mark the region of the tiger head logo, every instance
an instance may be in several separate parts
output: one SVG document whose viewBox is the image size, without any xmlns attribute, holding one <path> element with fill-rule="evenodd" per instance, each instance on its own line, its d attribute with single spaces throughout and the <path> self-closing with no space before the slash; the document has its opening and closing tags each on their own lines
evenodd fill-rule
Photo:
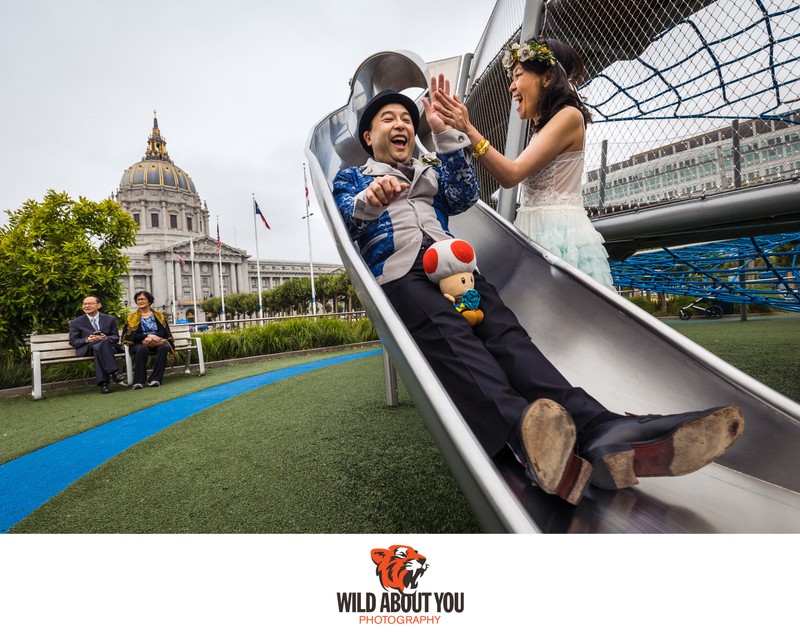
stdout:
<svg viewBox="0 0 800 632">
<path fill-rule="evenodd" d="M 416 591 L 418 579 L 422 576 L 429 566 L 425 557 L 421 555 L 412 547 L 401 545 L 394 545 L 386 549 L 375 548 L 371 552 L 371 558 L 377 567 L 376 574 L 385 590 L 395 589 L 401 592 L 410 593 Z"/>
</svg>

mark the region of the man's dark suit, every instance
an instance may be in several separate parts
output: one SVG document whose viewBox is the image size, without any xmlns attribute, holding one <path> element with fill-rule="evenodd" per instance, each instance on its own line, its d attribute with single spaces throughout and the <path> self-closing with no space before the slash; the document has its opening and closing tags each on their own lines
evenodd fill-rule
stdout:
<svg viewBox="0 0 800 632">
<path fill-rule="evenodd" d="M 93 355 L 97 381 L 98 385 L 107 384 L 109 375 L 118 370 L 115 359 L 114 354 L 122 351 L 119 341 L 119 333 L 116 319 L 112 316 L 97 312 L 98 326 L 96 330 L 86 313 L 69 323 L 69 344 L 76 349 L 76 355 L 80 357 Z M 106 339 L 89 344 L 86 339 L 96 331 L 100 331 L 106 335 Z"/>
</svg>

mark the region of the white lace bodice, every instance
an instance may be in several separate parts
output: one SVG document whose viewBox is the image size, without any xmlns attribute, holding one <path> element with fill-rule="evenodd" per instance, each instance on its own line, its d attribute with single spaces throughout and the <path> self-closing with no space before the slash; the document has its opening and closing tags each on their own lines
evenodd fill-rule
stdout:
<svg viewBox="0 0 800 632">
<path fill-rule="evenodd" d="M 514 221 L 515 226 L 540 246 L 591 277 L 596 281 L 609 287 L 613 287 L 613 280 L 607 259 L 609 255 L 603 245 L 603 237 L 593 226 L 583 206 L 581 183 L 584 166 L 584 151 L 562 153 L 539 172 L 522 180 L 520 191 L 520 205 Z"/>
<path fill-rule="evenodd" d="M 577 151 L 560 154 L 539 172 L 524 179 L 521 184 L 520 201 L 521 207 L 563 206 L 583 206 L 581 186 L 581 181 L 584 165 L 584 151 Z"/>
</svg>

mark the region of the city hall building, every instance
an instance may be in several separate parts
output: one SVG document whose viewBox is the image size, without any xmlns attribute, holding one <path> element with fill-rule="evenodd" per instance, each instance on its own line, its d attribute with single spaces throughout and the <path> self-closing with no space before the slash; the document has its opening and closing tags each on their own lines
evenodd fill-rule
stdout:
<svg viewBox="0 0 800 632">
<path fill-rule="evenodd" d="M 235 248 L 223 243 L 218 250 L 216 238 L 210 238 L 209 213 L 207 204 L 201 201 L 191 177 L 171 160 L 154 114 L 153 127 L 144 157 L 124 171 L 115 200 L 130 214 L 139 226 L 137 244 L 124 252 L 130 259 L 129 274 L 121 278 L 124 299 L 130 307 L 134 305 L 133 297 L 139 290 L 147 290 L 155 296 L 154 307 L 171 316 L 173 295 L 175 299 L 175 315 L 178 320 L 204 320 L 204 313 L 195 318 L 194 303 L 213 296 L 258 292 L 258 269 L 262 276 L 262 290 L 271 289 L 291 278 L 309 277 L 310 263 L 290 261 L 263 260 L 256 263 L 245 250 Z M 343 269 L 340 264 L 315 264 L 314 269 L 315 276 L 337 272 Z M 192 248 L 194 253 L 194 267 L 191 263 Z"/>
</svg>

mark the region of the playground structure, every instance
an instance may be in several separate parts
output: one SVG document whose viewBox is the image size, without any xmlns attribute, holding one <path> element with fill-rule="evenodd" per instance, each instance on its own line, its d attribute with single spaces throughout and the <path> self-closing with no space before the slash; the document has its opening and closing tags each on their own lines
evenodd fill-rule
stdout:
<svg viewBox="0 0 800 632">
<path fill-rule="evenodd" d="M 714 301 L 749 305 L 762 305 L 787 311 L 800 312 L 800 248 L 800 232 L 767 236 L 745 237 L 735 240 L 672 248 L 666 246 L 659 250 L 641 252 L 612 265 L 615 281 L 621 286 L 634 287 L 664 294 L 674 294 L 713 299 Z"/>
<path fill-rule="evenodd" d="M 480 254 L 481 270 L 495 285 L 544 353 L 572 383 L 581 385 L 611 410 L 666 413 L 705 408 L 724 403 L 740 406 L 747 420 L 747 431 L 718 463 L 680 479 L 645 479 L 638 487 L 614 493 L 593 489 L 576 509 L 530 486 L 516 464 L 488 459 L 423 358 L 351 242 L 332 198 L 330 184 L 339 167 L 362 164 L 367 158 L 353 134 L 360 109 L 381 89 L 405 90 L 418 99 L 428 84 L 428 66 L 412 53 L 387 51 L 368 57 L 353 74 L 349 103 L 325 117 L 310 133 L 306 151 L 313 187 L 348 272 L 394 366 L 401 376 L 479 520 L 487 531 L 678 532 L 800 532 L 800 476 L 793 464 L 800 445 L 800 406 L 738 371 L 531 242 L 512 225 L 516 192 L 496 191 L 482 174 L 483 201 L 450 223 L 453 233 L 471 242 Z M 508 105 L 492 106 L 492 99 L 508 100 L 503 88 L 483 90 L 500 71 L 497 52 L 507 42 L 530 34 L 518 28 L 499 42 L 484 67 L 478 53 L 472 61 L 469 85 L 464 71 L 452 79 L 461 87 L 472 85 L 465 98 L 472 111 L 481 111 L 482 93 L 491 116 L 479 126 L 496 146 L 504 146 L 511 155 L 525 141 L 525 129 L 515 138 Z M 647 46 L 618 47 L 627 31 L 639 33 L 641 24 L 612 21 L 591 26 L 572 20 L 598 41 L 589 65 L 593 76 L 622 58 L 622 53 L 642 55 Z M 647 32 L 651 40 L 701 9 L 713 9 L 714 2 L 675 2 L 673 17 Z M 567 12 L 559 18 L 566 24 L 571 12 L 600 7 L 600 3 L 547 2 L 551 29 L 556 8 Z M 527 4 L 521 22 L 538 33 L 543 20 L 541 4 Z M 664 3 L 610 2 L 601 11 L 646 5 L 661 19 L 656 7 Z M 430 132 L 423 115 L 418 141 L 421 150 L 431 149 Z M 494 14 L 478 52 L 486 49 L 485 41 L 496 36 Z M 502 121 L 503 139 L 492 138 L 491 120 Z M 603 41 L 617 43 L 599 54 Z M 603 25 L 615 37 L 604 40 Z M 638 223 L 646 213 L 637 207 Z M 511 3 L 498 2 L 499 10 Z"/>
<path fill-rule="evenodd" d="M 474 122 L 496 147 L 506 147 L 507 154 L 516 156 L 533 131 L 509 115 L 511 102 L 503 67 L 496 63 L 496 52 L 507 43 L 536 33 L 569 42 L 582 54 L 589 76 L 579 91 L 592 112 L 593 122 L 587 130 L 584 202 L 597 229 L 604 235 L 616 285 L 699 297 L 712 286 L 680 274 L 661 284 L 654 282 L 649 266 L 654 256 L 633 253 L 660 247 L 748 239 L 675 253 L 688 268 L 702 269 L 713 247 L 716 272 L 731 268 L 713 294 L 718 301 L 771 306 L 796 311 L 800 301 L 788 284 L 800 274 L 797 259 L 774 263 L 772 249 L 777 233 L 785 240 L 778 246 L 800 243 L 800 212 L 797 205 L 800 170 L 800 134 L 798 101 L 800 6 L 788 0 L 700 0 L 665 3 L 647 0 L 641 2 L 556 0 L 544 3 L 500 0 L 474 57 L 466 99 Z M 516 192 L 500 190 L 491 176 L 478 165 L 483 200 L 508 219 L 513 219 Z M 743 260 L 765 266 L 755 284 L 752 270 L 737 274 Z"/>
</svg>

